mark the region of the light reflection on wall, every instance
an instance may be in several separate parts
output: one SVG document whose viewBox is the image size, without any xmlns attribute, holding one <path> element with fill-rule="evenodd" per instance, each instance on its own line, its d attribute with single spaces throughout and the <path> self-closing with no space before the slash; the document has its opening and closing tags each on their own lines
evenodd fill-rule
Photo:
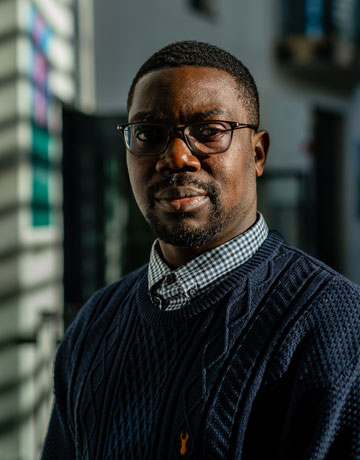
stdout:
<svg viewBox="0 0 360 460">
<path fill-rule="evenodd" d="M 5 372 L 0 373 L 0 458 L 38 459 L 48 420 L 49 406 L 51 399 L 51 370 L 56 341 L 61 336 L 62 288 L 62 208 L 61 158 L 62 154 L 61 132 L 62 102 L 71 102 L 74 97 L 74 26 L 72 1 L 46 0 L 2 0 L 0 4 L 0 258 L 0 366 Z"/>
</svg>

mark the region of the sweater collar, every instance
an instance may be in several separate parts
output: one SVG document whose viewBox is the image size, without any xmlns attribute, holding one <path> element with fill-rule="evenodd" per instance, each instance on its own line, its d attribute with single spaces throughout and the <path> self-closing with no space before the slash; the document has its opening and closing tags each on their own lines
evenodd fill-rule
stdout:
<svg viewBox="0 0 360 460">
<path fill-rule="evenodd" d="M 246 262 L 233 270 L 224 278 L 220 284 L 205 294 L 191 301 L 189 304 L 178 310 L 172 311 L 161 311 L 152 302 L 148 292 L 148 285 L 147 270 L 144 269 L 137 283 L 137 302 L 140 313 L 146 321 L 163 325 L 168 325 L 192 318 L 197 315 L 207 310 L 212 306 L 229 295 L 234 295 L 235 291 L 239 296 L 246 294 L 249 310 L 251 307 L 251 295 L 252 285 L 256 280 L 253 275 L 262 266 L 270 262 L 278 252 L 280 247 L 283 242 L 283 238 L 277 232 L 271 231 L 265 241 L 251 258 Z"/>
<path fill-rule="evenodd" d="M 181 308 L 195 298 L 210 290 L 216 282 L 224 277 L 234 269 L 249 260 L 263 243 L 268 234 L 268 228 L 262 215 L 258 213 L 256 222 L 248 230 L 223 244 L 204 253 L 174 271 L 162 260 L 159 251 L 158 239 L 154 244 L 151 252 L 148 273 L 148 279 L 149 293 L 153 303 L 158 305 L 159 309 L 173 310 Z"/>
</svg>

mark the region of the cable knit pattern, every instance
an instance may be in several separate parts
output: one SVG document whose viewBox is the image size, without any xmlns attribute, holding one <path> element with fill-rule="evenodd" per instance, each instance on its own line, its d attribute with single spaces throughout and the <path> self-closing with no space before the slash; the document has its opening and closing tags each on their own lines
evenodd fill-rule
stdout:
<svg viewBox="0 0 360 460">
<path fill-rule="evenodd" d="M 182 459 L 293 460 L 360 460 L 360 291 L 358 287 L 320 262 L 285 244 L 277 233 L 271 232 L 264 243 L 250 260 L 228 274 L 220 285 L 179 310 L 161 311 L 151 303 L 148 293 L 146 266 L 94 294 L 84 307 L 65 336 L 59 348 L 55 365 L 55 402 L 43 453 L 43 460 L 61 459 L 96 460 L 134 459 L 149 460 Z"/>
</svg>

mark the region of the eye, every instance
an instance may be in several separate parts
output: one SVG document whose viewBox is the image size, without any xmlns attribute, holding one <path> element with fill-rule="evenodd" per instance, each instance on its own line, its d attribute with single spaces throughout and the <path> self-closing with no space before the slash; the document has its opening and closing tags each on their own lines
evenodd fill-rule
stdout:
<svg viewBox="0 0 360 460">
<path fill-rule="evenodd" d="M 137 125 L 135 128 L 134 133 L 134 137 L 138 140 L 144 142 L 150 142 L 154 140 L 158 135 L 156 128 L 154 126 L 142 125 Z"/>
<path fill-rule="evenodd" d="M 220 137 L 224 135 L 228 131 L 226 127 L 220 123 L 202 123 L 197 125 L 193 125 L 190 130 L 190 134 L 198 140 L 207 141 L 211 141 L 216 140 Z"/>
</svg>

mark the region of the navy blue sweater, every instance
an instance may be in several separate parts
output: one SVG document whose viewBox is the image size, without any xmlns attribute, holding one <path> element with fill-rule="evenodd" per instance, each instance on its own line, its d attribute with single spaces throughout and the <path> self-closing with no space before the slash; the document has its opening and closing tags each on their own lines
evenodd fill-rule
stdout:
<svg viewBox="0 0 360 460">
<path fill-rule="evenodd" d="M 271 232 L 265 242 L 250 260 L 230 273 L 220 285 L 180 310 L 167 312 L 158 310 L 150 301 L 147 291 L 147 266 L 143 267 L 114 284 L 97 292 L 82 309 L 59 347 L 55 367 L 55 401 L 42 459 L 162 459 L 323 460 L 360 460 L 360 291 L 358 287 L 320 262 L 285 244 L 278 234 Z"/>
</svg>

